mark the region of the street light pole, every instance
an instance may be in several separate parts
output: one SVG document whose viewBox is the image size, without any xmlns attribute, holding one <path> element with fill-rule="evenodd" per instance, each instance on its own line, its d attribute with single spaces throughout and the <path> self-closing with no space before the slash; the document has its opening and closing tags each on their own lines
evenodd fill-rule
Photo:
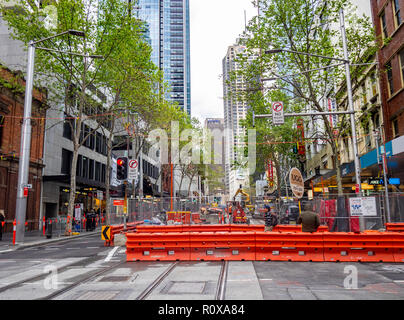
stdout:
<svg viewBox="0 0 404 320">
<path fill-rule="evenodd" d="M 29 173 L 30 150 L 31 138 L 31 127 L 32 99 L 33 78 L 35 50 L 34 42 L 30 41 L 28 45 L 28 58 L 26 82 L 24 109 L 24 114 L 21 129 L 21 140 L 19 162 L 17 189 L 16 210 L 15 218 L 17 223 L 16 228 L 16 244 L 23 243 L 24 239 L 25 226 L 26 210 L 28 195 L 24 196 L 24 189 L 28 183 Z"/>
<path fill-rule="evenodd" d="M 353 99 L 352 86 L 350 72 L 350 65 L 347 47 L 347 43 L 345 25 L 344 13 L 342 7 L 340 10 L 340 21 L 342 38 L 344 55 L 345 61 L 347 92 L 348 98 L 349 110 L 354 113 Z M 356 129 L 355 118 L 355 114 L 351 112 L 350 117 L 352 132 L 352 139 L 354 155 L 355 172 L 356 184 L 356 191 L 360 196 L 362 187 L 361 186 L 361 181 L 360 166 L 358 150 L 357 143 Z"/>
</svg>

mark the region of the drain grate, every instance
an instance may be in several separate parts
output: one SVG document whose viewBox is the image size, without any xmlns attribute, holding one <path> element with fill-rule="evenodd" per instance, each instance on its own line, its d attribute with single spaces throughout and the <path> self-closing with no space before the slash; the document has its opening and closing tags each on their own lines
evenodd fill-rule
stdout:
<svg viewBox="0 0 404 320">
<path fill-rule="evenodd" d="M 88 291 L 76 299 L 79 300 L 109 300 L 113 299 L 117 294 L 118 296 L 119 291 Z"/>
<path fill-rule="evenodd" d="M 205 294 L 205 293 L 207 289 L 207 282 L 205 281 L 169 281 L 165 287 L 161 290 L 161 293 L 170 294 Z"/>
</svg>

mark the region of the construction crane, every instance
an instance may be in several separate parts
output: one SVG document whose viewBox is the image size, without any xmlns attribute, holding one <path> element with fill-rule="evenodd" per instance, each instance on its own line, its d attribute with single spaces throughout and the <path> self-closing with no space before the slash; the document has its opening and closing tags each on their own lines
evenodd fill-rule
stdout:
<svg viewBox="0 0 404 320">
<path fill-rule="evenodd" d="M 236 197 L 240 194 L 244 196 L 245 197 L 244 201 L 242 198 L 241 202 L 241 206 L 249 211 L 249 213 L 253 214 L 254 212 L 255 207 L 250 202 L 250 198 L 249 194 L 242 189 L 242 185 L 240 185 L 240 187 L 235 194 L 233 198 L 233 201 L 236 201 Z"/>
<path fill-rule="evenodd" d="M 243 190 L 241 184 L 240 187 L 237 191 L 233 198 L 233 200 L 229 209 L 232 214 L 232 219 L 233 223 L 247 223 L 249 222 L 245 213 L 244 208 L 248 208 L 250 211 L 249 205 L 251 208 L 250 201 L 250 196 Z M 236 197 L 240 194 L 245 197 L 245 200 L 241 199 L 241 201 L 236 201 Z"/>
</svg>

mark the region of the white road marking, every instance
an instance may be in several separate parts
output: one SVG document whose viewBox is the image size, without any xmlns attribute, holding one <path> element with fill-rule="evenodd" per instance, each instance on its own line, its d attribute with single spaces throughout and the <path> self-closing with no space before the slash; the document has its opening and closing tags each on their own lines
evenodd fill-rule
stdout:
<svg viewBox="0 0 404 320">
<path fill-rule="evenodd" d="M 104 261 L 106 262 L 110 261 L 113 256 L 115 253 L 120 247 L 121 246 L 117 246 L 115 247 L 111 250 L 107 256 Z"/>
</svg>

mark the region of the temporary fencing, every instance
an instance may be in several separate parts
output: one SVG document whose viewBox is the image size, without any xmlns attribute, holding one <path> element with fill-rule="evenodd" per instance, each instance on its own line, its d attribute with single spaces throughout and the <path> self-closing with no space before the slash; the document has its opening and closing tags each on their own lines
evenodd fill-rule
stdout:
<svg viewBox="0 0 404 320">
<path fill-rule="evenodd" d="M 190 225 L 152 226 L 138 225 L 135 232 L 127 232 L 127 261 L 149 261 L 162 260 L 173 261 L 177 260 L 202 261 L 232 260 L 281 261 L 345 262 L 404 262 L 404 233 L 391 231 L 383 232 L 371 230 L 360 233 L 344 232 L 337 233 L 327 232 L 327 226 L 316 232 L 311 233 L 301 232 L 290 227 L 279 226 L 279 231 L 263 232 L 261 226 L 243 226 L 246 230 L 240 231 L 240 225 Z M 288 227 L 292 232 L 285 231 Z"/>
</svg>

